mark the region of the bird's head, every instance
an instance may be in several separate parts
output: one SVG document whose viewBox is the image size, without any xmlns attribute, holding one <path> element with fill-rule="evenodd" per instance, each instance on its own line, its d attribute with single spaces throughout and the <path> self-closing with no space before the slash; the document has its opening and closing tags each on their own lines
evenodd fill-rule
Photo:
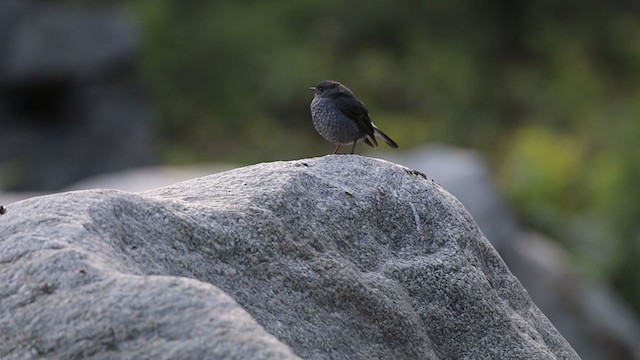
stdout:
<svg viewBox="0 0 640 360">
<path fill-rule="evenodd" d="M 340 83 L 336 81 L 330 80 L 324 80 L 317 85 L 308 89 L 313 90 L 316 96 L 325 97 L 334 97 L 345 94 L 354 95 L 347 87 Z"/>
</svg>

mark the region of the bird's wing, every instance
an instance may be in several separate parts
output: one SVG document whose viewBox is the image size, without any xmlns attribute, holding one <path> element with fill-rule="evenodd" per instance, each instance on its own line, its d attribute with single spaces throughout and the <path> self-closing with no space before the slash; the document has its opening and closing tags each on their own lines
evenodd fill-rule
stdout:
<svg viewBox="0 0 640 360">
<path fill-rule="evenodd" d="M 373 126 L 367 110 L 364 104 L 356 98 L 345 95 L 340 95 L 335 98 L 336 107 L 349 118 L 355 121 L 357 126 L 363 133 L 368 135 L 373 138 L 374 136 L 374 128 Z"/>
</svg>

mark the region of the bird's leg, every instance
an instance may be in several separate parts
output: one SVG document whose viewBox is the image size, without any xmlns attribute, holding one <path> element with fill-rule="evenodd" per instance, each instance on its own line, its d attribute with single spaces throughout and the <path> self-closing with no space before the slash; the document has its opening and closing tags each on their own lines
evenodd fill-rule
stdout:
<svg viewBox="0 0 640 360">
<path fill-rule="evenodd" d="M 334 154 L 336 154 L 341 145 L 339 144 L 338 144 L 335 149 L 333 153 Z"/>
<path fill-rule="evenodd" d="M 357 140 L 356 139 L 353 143 L 351 151 L 351 154 L 355 153 L 354 152 Z"/>
</svg>

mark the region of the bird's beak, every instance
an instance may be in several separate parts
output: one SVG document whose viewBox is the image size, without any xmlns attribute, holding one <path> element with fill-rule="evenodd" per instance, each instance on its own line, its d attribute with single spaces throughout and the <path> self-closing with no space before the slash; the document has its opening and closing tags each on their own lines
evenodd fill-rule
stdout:
<svg viewBox="0 0 640 360">
<path fill-rule="evenodd" d="M 316 89 L 316 87 L 310 87 L 309 90 L 315 91 Z"/>
</svg>

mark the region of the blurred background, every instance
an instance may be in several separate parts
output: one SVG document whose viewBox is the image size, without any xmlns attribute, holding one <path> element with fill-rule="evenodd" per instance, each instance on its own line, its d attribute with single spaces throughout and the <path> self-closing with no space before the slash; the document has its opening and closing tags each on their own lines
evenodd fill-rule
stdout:
<svg viewBox="0 0 640 360">
<path fill-rule="evenodd" d="M 473 209 L 436 171 L 452 176 L 452 170 L 479 166 L 510 224 L 545 240 L 572 274 L 568 281 L 596 285 L 620 317 L 607 313 L 602 321 L 627 322 L 615 331 L 595 320 L 586 340 L 574 340 L 569 333 L 582 331 L 577 324 L 563 326 L 542 308 L 584 358 L 639 358 L 637 317 L 640 307 L 640 2 L 627 0 L 597 1 L 404 1 L 377 0 L 365 1 L 180 1 L 176 0 L 70 1 L 0 0 L 0 192 L 0 203 L 7 204 L 14 194 L 46 193 L 69 189 L 87 177 L 130 169 L 207 164 L 205 174 L 215 164 L 243 164 L 323 155 L 334 149 L 313 129 L 308 108 L 312 95 L 308 88 L 327 78 L 344 82 L 366 103 L 376 123 L 403 147 L 397 154 L 367 153 L 422 168 Z M 561 310 L 577 316 L 595 316 L 589 304 L 571 302 Z M 530 292 L 535 285 L 528 286 L 509 259 L 489 234 L 492 224 L 477 221 Z M 616 351 L 606 354 L 590 347 L 598 342 Z M 543 288 L 541 296 L 563 291 L 558 288 Z M 448 160 L 432 169 L 433 159 Z M 423 144 L 448 144 L 434 149 Z"/>
</svg>

